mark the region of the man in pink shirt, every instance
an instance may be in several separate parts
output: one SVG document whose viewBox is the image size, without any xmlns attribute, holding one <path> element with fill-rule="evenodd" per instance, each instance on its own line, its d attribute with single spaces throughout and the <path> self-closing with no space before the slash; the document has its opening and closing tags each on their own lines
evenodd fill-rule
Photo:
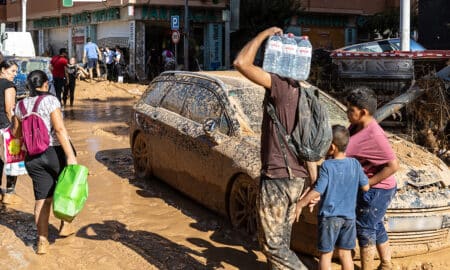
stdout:
<svg viewBox="0 0 450 270">
<path fill-rule="evenodd" d="M 349 129 L 351 135 L 349 144 L 346 150 L 346 155 L 357 159 L 361 164 L 365 173 L 369 179 L 370 188 L 368 192 L 360 192 L 358 196 L 356 214 L 357 237 L 361 253 L 362 270 L 373 269 L 372 265 L 376 247 L 381 261 L 381 269 L 386 270 L 392 268 L 390 247 L 387 234 L 383 223 L 383 219 L 387 209 L 396 191 L 396 181 L 393 174 L 398 170 L 398 161 L 383 130 L 372 116 L 377 107 L 377 100 L 373 91 L 366 87 L 360 87 L 352 91 L 347 97 L 347 115 L 351 125 Z"/>
</svg>

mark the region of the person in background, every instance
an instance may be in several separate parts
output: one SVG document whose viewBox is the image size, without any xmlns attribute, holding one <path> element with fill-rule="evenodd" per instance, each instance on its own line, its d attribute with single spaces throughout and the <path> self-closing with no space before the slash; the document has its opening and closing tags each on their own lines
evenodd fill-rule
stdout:
<svg viewBox="0 0 450 270">
<path fill-rule="evenodd" d="M 63 103 L 66 107 L 67 99 L 69 96 L 70 103 L 70 107 L 72 107 L 74 102 L 74 95 L 76 83 L 77 74 L 78 74 L 80 68 L 76 62 L 76 58 L 72 57 L 69 62 L 68 66 L 67 67 L 68 80 L 68 84 L 65 88 L 65 90 L 63 94 Z"/>
<path fill-rule="evenodd" d="M 47 150 L 41 154 L 25 157 L 25 166 L 32 180 L 35 199 L 35 207 L 34 211 L 37 230 L 37 254 L 44 254 L 48 252 L 49 243 L 48 236 L 49 219 L 53 195 L 58 177 L 61 172 L 66 165 L 77 164 L 75 154 L 70 142 L 68 133 L 65 127 L 62 115 L 60 102 L 53 96 L 48 94 L 49 85 L 49 81 L 46 73 L 40 70 L 33 70 L 27 77 L 27 86 L 30 91 L 30 96 L 20 101 L 16 107 L 15 112 L 15 126 L 20 129 L 21 123 L 23 116 L 19 106 L 22 101 L 28 113 L 30 112 L 39 96 L 44 95 L 37 109 L 37 113 L 42 117 L 48 130 L 50 139 L 50 144 Z M 59 232 L 60 236 L 66 236 L 75 233 L 70 223 L 61 221 Z"/>
<path fill-rule="evenodd" d="M 119 82 L 120 77 L 121 77 L 123 81 L 123 77 L 126 65 L 125 60 L 123 53 L 123 52 L 117 45 L 115 48 L 115 52 L 116 50 L 114 61 L 115 59 L 115 72 L 118 79 Z"/>
<path fill-rule="evenodd" d="M 176 66 L 175 58 L 173 53 L 168 49 L 164 49 L 162 53 L 162 58 L 164 69 L 164 71 L 171 70 L 175 70 Z"/>
<path fill-rule="evenodd" d="M 0 129 L 5 129 L 11 125 L 14 114 L 14 110 L 16 102 L 16 88 L 13 82 L 15 76 L 16 76 L 18 68 L 17 64 L 11 60 L 5 60 L 0 63 Z M 0 195 L 2 195 L 2 202 L 5 204 L 12 204 L 17 203 L 21 200 L 15 193 L 15 187 L 17 179 L 17 176 L 6 176 L 6 191 L 4 195 L 1 187 L 3 175 L 3 171 L 5 164 L 0 158 Z"/>
<path fill-rule="evenodd" d="M 147 78 L 151 80 L 160 74 L 160 58 L 158 53 L 155 48 L 152 48 L 146 62 L 147 70 Z"/>
<path fill-rule="evenodd" d="M 50 65 L 51 63 L 50 69 L 52 73 L 55 90 L 57 99 L 61 102 L 61 96 L 68 81 L 68 79 L 67 81 L 68 76 L 66 68 L 68 64 L 67 54 L 67 50 L 65 48 L 61 48 L 59 52 L 59 55 L 53 57 L 51 60 Z"/>
<path fill-rule="evenodd" d="M 104 56 L 105 61 L 106 65 L 107 79 L 109 81 L 113 81 L 113 74 L 114 62 L 115 54 L 109 47 L 105 47 Z"/>
<path fill-rule="evenodd" d="M 314 189 L 310 191 L 301 199 L 297 202 L 296 213 L 296 219 L 298 222 L 303 207 L 309 205 L 312 200 L 321 197 L 320 207 L 318 215 L 319 228 L 318 233 L 318 249 L 320 253 L 319 269 L 331 269 L 331 265 L 333 252 L 336 248 L 341 264 L 343 270 L 352 270 L 354 267 L 351 252 L 356 246 L 356 229 L 355 218 L 356 200 L 359 188 L 364 191 L 369 191 L 368 178 L 364 173 L 360 163 L 355 158 L 346 158 L 345 151 L 349 141 L 349 133 L 346 127 L 339 125 L 332 126 L 333 140 L 327 154 L 333 158 L 322 163 L 319 173 L 319 177 L 314 186 Z"/>
<path fill-rule="evenodd" d="M 399 169 L 399 164 L 395 154 L 383 130 L 373 116 L 377 108 L 377 99 L 374 92 L 370 88 L 364 87 L 360 87 L 351 91 L 347 97 L 347 114 L 350 124 L 349 131 L 351 136 L 346 152 L 346 156 L 356 158 L 361 164 L 365 173 L 369 179 L 370 188 L 368 192 L 360 192 L 358 196 L 356 212 L 357 215 L 356 220 L 357 236 L 360 249 L 361 262 L 363 270 L 373 270 L 373 261 L 376 250 L 381 261 L 380 269 L 385 270 L 392 270 L 391 253 L 387 232 L 384 226 L 384 217 L 387 209 L 396 192 L 397 187 L 394 173 Z"/>
<path fill-rule="evenodd" d="M 102 54 L 96 44 L 92 42 L 90 37 L 87 37 L 87 42 L 84 47 L 83 59 L 83 63 L 87 63 L 87 67 L 89 71 L 90 77 L 91 82 L 93 78 L 93 69 L 96 68 L 97 76 L 99 79 L 101 72 L 100 74 L 100 69 L 98 63 L 99 60 L 102 60 Z"/>
</svg>

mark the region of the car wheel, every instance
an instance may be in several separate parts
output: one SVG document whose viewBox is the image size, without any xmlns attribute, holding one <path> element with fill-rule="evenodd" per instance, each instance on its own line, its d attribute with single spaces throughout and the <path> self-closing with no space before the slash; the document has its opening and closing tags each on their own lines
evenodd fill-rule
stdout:
<svg viewBox="0 0 450 270">
<path fill-rule="evenodd" d="M 240 175 L 234 182 L 231 190 L 229 204 L 229 211 L 231 223 L 234 228 L 245 230 L 246 234 L 252 235 L 256 233 L 257 229 L 257 210 L 256 206 L 257 190 L 257 186 L 254 180 L 249 177 L 245 175 Z"/>
<path fill-rule="evenodd" d="M 143 133 L 139 133 L 136 137 L 133 146 L 132 151 L 135 174 L 136 178 L 147 178 L 151 176 L 150 148 L 145 136 Z"/>
</svg>

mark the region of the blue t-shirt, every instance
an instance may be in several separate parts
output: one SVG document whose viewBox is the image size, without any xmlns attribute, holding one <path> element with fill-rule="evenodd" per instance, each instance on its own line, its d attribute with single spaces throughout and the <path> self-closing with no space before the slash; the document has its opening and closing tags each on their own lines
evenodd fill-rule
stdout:
<svg viewBox="0 0 450 270">
<path fill-rule="evenodd" d="M 363 170 L 359 162 L 353 158 L 347 158 L 343 159 L 334 159 L 326 160 L 322 165 L 319 171 L 319 177 L 313 189 L 321 194 L 321 200 L 319 214 L 320 217 L 342 217 L 350 219 L 354 219 L 358 189 L 363 186 L 368 184 L 368 179 Z"/>
<path fill-rule="evenodd" d="M 87 58 L 90 59 L 98 59 L 98 55 L 97 53 L 98 47 L 95 43 L 89 42 L 86 45 L 85 43 L 84 49 L 86 53 Z"/>
</svg>

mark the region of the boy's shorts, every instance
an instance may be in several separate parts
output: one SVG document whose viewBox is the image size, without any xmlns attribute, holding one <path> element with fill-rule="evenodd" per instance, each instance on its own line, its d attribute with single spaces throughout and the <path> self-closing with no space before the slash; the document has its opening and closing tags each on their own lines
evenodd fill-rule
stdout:
<svg viewBox="0 0 450 270">
<path fill-rule="evenodd" d="M 96 58 L 88 58 L 87 67 L 90 68 L 95 68 L 97 65 L 98 59 Z"/>
<path fill-rule="evenodd" d="M 319 219 L 318 236 L 318 247 L 319 251 L 323 253 L 327 253 L 333 251 L 335 247 L 343 249 L 351 249 L 355 248 L 356 242 L 356 230 L 355 219 L 348 219 L 341 217 L 323 217 Z"/>
</svg>

